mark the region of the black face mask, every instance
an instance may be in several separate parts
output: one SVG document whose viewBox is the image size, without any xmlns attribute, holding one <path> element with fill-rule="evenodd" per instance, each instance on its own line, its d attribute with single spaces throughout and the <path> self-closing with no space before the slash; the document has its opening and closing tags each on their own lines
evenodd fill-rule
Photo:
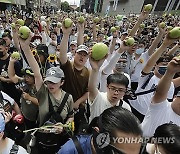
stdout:
<svg viewBox="0 0 180 154">
<path fill-rule="evenodd" d="M 0 58 L 4 57 L 4 53 L 2 52 L 0 52 Z"/>
</svg>

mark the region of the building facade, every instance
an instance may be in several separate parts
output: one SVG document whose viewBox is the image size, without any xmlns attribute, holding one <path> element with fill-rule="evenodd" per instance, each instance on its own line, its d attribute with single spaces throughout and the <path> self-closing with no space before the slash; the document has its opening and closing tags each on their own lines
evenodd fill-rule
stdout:
<svg viewBox="0 0 180 154">
<path fill-rule="evenodd" d="M 139 14 L 141 11 L 144 5 L 148 4 L 152 4 L 153 6 L 152 13 L 162 12 L 165 11 L 167 12 L 173 10 L 180 10 L 180 0 L 85 0 L 85 6 L 84 6 L 87 11 L 87 12 L 92 13 L 96 13 L 94 12 L 101 13 L 101 15 L 105 15 L 108 13 L 109 15 L 122 14 L 134 13 Z"/>
</svg>

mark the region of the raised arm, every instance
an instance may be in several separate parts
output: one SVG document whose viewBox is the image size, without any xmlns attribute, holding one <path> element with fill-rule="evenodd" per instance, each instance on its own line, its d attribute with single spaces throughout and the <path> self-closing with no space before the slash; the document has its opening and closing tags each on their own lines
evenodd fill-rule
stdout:
<svg viewBox="0 0 180 154">
<path fill-rule="evenodd" d="M 97 41 L 97 35 L 96 24 L 97 23 L 93 22 L 93 41 Z"/>
<path fill-rule="evenodd" d="M 103 63 L 105 59 L 105 58 L 99 61 L 96 61 L 91 58 L 91 55 L 89 59 L 92 70 L 91 69 L 89 80 L 88 86 L 89 96 L 90 101 L 93 102 L 96 97 L 98 93 L 98 90 L 96 86 L 97 86 L 98 78 L 98 74 L 99 70 Z"/>
<path fill-rule="evenodd" d="M 156 92 L 152 99 L 152 103 L 160 103 L 167 99 L 167 94 L 169 90 L 171 83 L 172 80 L 174 76 L 177 72 L 180 72 L 180 58 L 176 57 L 174 58 L 172 58 L 174 59 L 170 61 L 167 67 L 167 70 L 165 74 L 161 79 L 159 82 L 158 86 L 157 87 Z"/>
<path fill-rule="evenodd" d="M 21 51 L 18 38 L 18 26 L 16 24 L 15 28 L 12 28 L 13 35 L 12 39 L 13 37 L 13 41 L 15 46 L 18 50 L 19 51 Z"/>
<path fill-rule="evenodd" d="M 180 46 L 180 42 L 178 43 L 170 50 L 169 51 L 167 54 L 169 55 L 173 55 L 179 48 Z"/>
<path fill-rule="evenodd" d="M 29 46 L 31 38 L 32 38 L 32 34 L 30 34 L 30 36 L 25 40 L 24 40 L 20 38 L 19 37 L 21 47 L 24 52 L 25 55 L 31 68 L 34 73 L 34 75 L 36 88 L 37 92 L 41 87 L 43 83 L 43 79 L 41 75 L 39 66 L 32 53 Z"/>
<path fill-rule="evenodd" d="M 61 63 L 61 64 L 65 64 L 66 63 L 68 59 L 67 55 L 68 45 L 69 36 L 72 30 L 72 26 L 68 28 L 65 28 L 63 23 L 62 27 L 63 35 L 60 45 L 60 50 L 59 59 Z"/>
<path fill-rule="evenodd" d="M 119 50 L 116 51 L 116 52 L 111 58 L 108 64 L 104 66 L 103 71 L 102 69 L 102 74 L 110 74 L 115 67 L 115 66 L 119 59 L 122 53 L 123 53 L 129 49 L 129 46 L 125 46 L 123 41 L 120 46 Z"/>
<path fill-rule="evenodd" d="M 116 30 L 113 34 L 113 37 L 111 42 L 110 45 L 109 53 L 112 54 L 115 48 L 117 37 L 118 33 L 117 35 L 118 32 Z"/>
<path fill-rule="evenodd" d="M 165 29 L 162 29 L 159 25 L 159 32 L 157 36 L 152 43 L 148 51 L 149 56 L 151 56 L 155 50 L 162 39 L 165 34 L 166 30 L 165 32 Z"/>
<path fill-rule="evenodd" d="M 83 44 L 84 42 L 84 36 L 83 38 L 84 32 L 84 23 L 77 22 L 79 23 L 77 23 L 78 31 L 77 44 L 78 46 Z"/>
<path fill-rule="evenodd" d="M 148 16 L 149 14 L 150 13 L 143 10 L 140 15 L 137 22 L 136 23 L 129 34 L 129 36 L 134 37 L 134 36 L 136 32 L 140 26 L 140 25 Z"/>
<path fill-rule="evenodd" d="M 142 71 L 143 73 L 147 74 L 151 72 L 157 61 L 161 56 L 168 46 L 172 44 L 175 40 L 176 39 L 169 39 L 168 36 L 166 36 L 162 44 L 157 50 L 157 51 L 154 52 L 148 61 L 146 65 Z"/>
<path fill-rule="evenodd" d="M 14 64 L 16 61 L 16 59 L 10 58 L 9 64 L 8 67 L 8 75 L 10 79 L 11 79 L 13 83 L 17 83 L 19 80 L 23 80 L 24 79 L 20 77 L 15 74 L 14 65 Z"/>
</svg>

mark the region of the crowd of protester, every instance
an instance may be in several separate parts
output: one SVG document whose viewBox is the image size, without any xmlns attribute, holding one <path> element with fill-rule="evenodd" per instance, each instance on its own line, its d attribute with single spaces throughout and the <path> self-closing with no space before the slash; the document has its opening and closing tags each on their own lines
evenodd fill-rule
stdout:
<svg viewBox="0 0 180 154">
<path fill-rule="evenodd" d="M 59 154 L 99 154 L 116 153 L 137 154 L 142 153 L 157 154 L 178 154 L 180 151 L 180 47 L 180 38 L 173 39 L 169 37 L 168 27 L 180 27 L 180 17 L 177 15 L 169 15 L 157 16 L 143 10 L 139 15 L 129 14 L 119 19 L 115 16 L 100 17 L 98 22 L 94 20 L 95 15 L 75 12 L 71 13 L 60 12 L 48 15 L 44 13 L 35 12 L 31 19 L 16 12 L 16 14 L 7 10 L 0 12 L 0 131 L 0 153 L 4 154 L 15 153 L 21 154 L 30 153 L 34 154 L 38 153 Z M 107 55 L 102 60 L 94 60 L 91 55 L 93 45 L 100 42 L 106 44 L 109 50 Z M 25 25 L 31 29 L 28 39 L 22 39 L 18 33 L 20 25 L 17 22 L 18 18 L 23 20 Z M 148 139 L 148 141 L 129 143 L 121 143 L 115 142 L 115 138 L 126 139 L 124 138 Z M 124 41 L 129 37 L 133 37 L 136 42 L 131 46 L 127 46 Z M 71 18 L 73 23 L 70 27 L 66 28 L 63 20 L 67 18 Z M 162 139 L 167 138 L 172 139 L 172 143 L 164 141 L 156 142 L 151 139 L 156 138 Z M 15 52 L 20 53 L 20 58 L 11 56 Z M 84 15 L 85 21 L 81 23 L 78 18 Z M 165 27 L 160 26 L 161 21 L 166 23 Z M 110 27 L 116 27 L 116 30 L 112 32 Z M 15 28 L 11 25 L 15 22 Z"/>
</svg>

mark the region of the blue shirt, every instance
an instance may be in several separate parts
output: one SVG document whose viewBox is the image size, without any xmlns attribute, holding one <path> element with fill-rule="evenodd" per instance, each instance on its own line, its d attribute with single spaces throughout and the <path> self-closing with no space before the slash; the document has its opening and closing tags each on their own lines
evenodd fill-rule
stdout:
<svg viewBox="0 0 180 154">
<path fill-rule="evenodd" d="M 85 135 L 78 135 L 80 136 L 76 136 L 79 141 L 84 154 L 92 154 L 91 145 L 91 137 L 93 136 Z M 78 153 L 74 144 L 73 140 L 71 138 L 69 141 L 64 144 L 58 152 L 58 154 L 78 154 Z"/>
</svg>

